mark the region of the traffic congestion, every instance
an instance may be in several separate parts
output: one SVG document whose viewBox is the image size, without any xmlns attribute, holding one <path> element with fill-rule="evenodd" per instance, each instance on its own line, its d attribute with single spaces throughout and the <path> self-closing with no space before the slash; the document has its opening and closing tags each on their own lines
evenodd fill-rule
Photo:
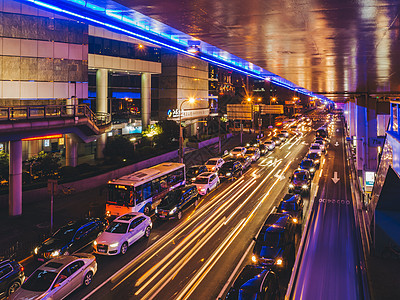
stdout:
<svg viewBox="0 0 400 300">
<path fill-rule="evenodd" d="M 270 128 L 255 140 L 227 151 L 220 157 L 209 158 L 203 165 L 186 166 L 175 162 L 167 162 L 109 181 L 104 218 L 92 218 L 71 222 L 60 228 L 50 237 L 32 249 L 33 259 L 28 272 L 19 264 L 12 260 L 8 263 L 17 272 L 4 283 L 4 295 L 10 295 L 10 299 L 101 299 L 110 299 L 118 296 L 118 289 L 129 282 L 135 286 L 130 296 L 140 299 L 199 298 L 205 290 L 195 295 L 195 290 L 200 289 L 215 264 L 223 264 L 223 260 L 219 260 L 237 237 L 240 246 L 233 253 L 242 253 L 241 260 L 238 254 L 230 259 L 236 261 L 234 270 L 229 270 L 228 278 L 220 279 L 214 288 L 213 297 L 231 299 L 282 299 L 295 258 L 298 244 L 312 195 L 316 193 L 317 178 L 321 176 L 329 144 L 329 125 L 333 118 L 314 111 L 307 115 L 287 121 L 279 128 Z M 186 279 L 172 291 L 162 292 L 181 270 Z M 205 251 L 212 254 L 201 254 L 206 258 L 193 263 L 191 277 L 184 273 L 186 263 L 200 253 Z M 113 289 L 100 297 L 102 286 L 113 284 Z M 268 201 L 268 211 L 264 207 Z M 212 242 L 210 246 L 202 246 Z"/>
</svg>

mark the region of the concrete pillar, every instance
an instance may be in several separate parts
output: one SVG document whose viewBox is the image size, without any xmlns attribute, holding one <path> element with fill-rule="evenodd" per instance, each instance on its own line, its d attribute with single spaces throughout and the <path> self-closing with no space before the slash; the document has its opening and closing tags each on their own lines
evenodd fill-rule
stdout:
<svg viewBox="0 0 400 300">
<path fill-rule="evenodd" d="M 96 159 L 99 159 L 104 158 L 103 150 L 104 150 L 106 144 L 107 138 L 107 133 L 103 133 L 97 138 L 96 145 Z"/>
<path fill-rule="evenodd" d="M 367 110 L 365 100 L 363 96 L 360 96 L 356 101 L 355 121 L 357 145 L 356 150 L 356 157 L 357 161 L 356 166 L 357 170 L 362 172 L 364 169 L 364 165 L 366 164 L 365 159 L 365 144 L 368 140 L 366 129 L 367 127 Z"/>
<path fill-rule="evenodd" d="M 22 141 L 20 140 L 18 141 L 10 141 L 9 144 L 9 206 L 9 216 L 18 216 L 22 214 Z"/>
<path fill-rule="evenodd" d="M 356 106 L 355 99 L 352 99 L 349 103 L 349 120 L 350 118 L 349 127 L 349 132 L 350 136 L 355 136 L 356 134 Z"/>
<path fill-rule="evenodd" d="M 142 73 L 141 76 L 141 113 L 142 127 L 142 131 L 146 130 L 149 124 L 150 124 L 151 114 L 151 74 L 149 73 Z"/>
<path fill-rule="evenodd" d="M 107 113 L 108 111 L 107 107 L 108 87 L 108 70 L 106 69 L 98 69 L 96 73 L 96 112 L 101 113 Z"/>
<path fill-rule="evenodd" d="M 378 129 L 377 114 L 377 99 L 373 97 L 369 97 L 367 100 L 367 113 L 366 136 L 366 156 L 365 154 L 366 160 L 366 170 L 375 171 L 377 168 L 377 147 L 369 143 L 370 139 L 376 139 L 378 134 L 377 127 Z"/>
<path fill-rule="evenodd" d="M 78 143 L 75 138 L 71 135 L 66 133 L 65 138 L 65 144 L 66 150 L 65 154 L 66 160 L 66 166 L 76 167 L 78 162 Z"/>
<path fill-rule="evenodd" d="M 390 120 L 390 124 L 389 131 L 393 131 L 393 117 L 394 119 L 393 110 L 393 105 L 395 105 L 391 103 L 390 106 L 390 116 L 391 116 Z"/>
</svg>

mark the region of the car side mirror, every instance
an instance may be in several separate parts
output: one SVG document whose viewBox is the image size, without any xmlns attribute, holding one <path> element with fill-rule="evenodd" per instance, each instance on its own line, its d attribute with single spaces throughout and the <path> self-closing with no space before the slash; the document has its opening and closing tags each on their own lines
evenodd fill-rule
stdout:
<svg viewBox="0 0 400 300">
<path fill-rule="evenodd" d="M 133 232 L 134 230 L 134 228 L 130 228 L 129 231 L 129 232 Z"/>
<path fill-rule="evenodd" d="M 53 289 L 56 288 L 60 287 L 61 285 L 62 284 L 58 283 L 54 285 L 53 288 Z"/>
</svg>

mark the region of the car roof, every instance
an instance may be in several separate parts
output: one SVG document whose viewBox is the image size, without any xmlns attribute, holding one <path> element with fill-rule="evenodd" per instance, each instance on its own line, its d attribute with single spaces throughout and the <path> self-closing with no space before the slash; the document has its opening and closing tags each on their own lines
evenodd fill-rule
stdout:
<svg viewBox="0 0 400 300">
<path fill-rule="evenodd" d="M 142 213 L 136 212 L 130 212 L 132 213 L 125 214 L 121 216 L 120 216 L 113 221 L 123 222 L 127 222 L 128 223 L 133 219 L 141 215 L 143 215 Z"/>
<path fill-rule="evenodd" d="M 243 269 L 238 277 L 235 281 L 232 287 L 237 290 L 254 278 L 260 278 L 263 280 L 264 276 L 257 276 L 263 273 L 267 272 L 267 273 L 271 271 L 271 270 L 272 269 L 261 266 L 251 265 L 246 265 Z"/>
<path fill-rule="evenodd" d="M 271 227 L 278 229 L 281 228 L 283 229 L 286 225 L 289 219 L 289 217 L 287 214 L 277 213 L 273 213 L 269 215 L 263 226 L 264 227 L 265 227 L 263 231 L 265 231 L 266 227 Z"/>
<path fill-rule="evenodd" d="M 304 158 L 301 163 L 306 162 L 314 163 L 313 162 L 313 160 L 312 159 Z"/>
<path fill-rule="evenodd" d="M 299 201 L 300 196 L 297 194 L 287 194 L 282 198 L 281 202 L 293 202 L 291 201 L 296 202 L 298 199 Z"/>
<path fill-rule="evenodd" d="M 312 146 L 316 146 L 320 147 L 320 144 L 316 143 L 312 143 L 311 146 L 312 148 Z"/>
<path fill-rule="evenodd" d="M 81 259 L 72 255 L 61 255 L 61 256 L 54 258 L 41 266 L 37 269 L 50 271 L 57 272 L 63 268 L 70 263 L 76 260 Z"/>
<path fill-rule="evenodd" d="M 210 172 L 204 172 L 202 173 L 197 177 L 207 177 L 207 178 L 216 173 Z"/>
</svg>

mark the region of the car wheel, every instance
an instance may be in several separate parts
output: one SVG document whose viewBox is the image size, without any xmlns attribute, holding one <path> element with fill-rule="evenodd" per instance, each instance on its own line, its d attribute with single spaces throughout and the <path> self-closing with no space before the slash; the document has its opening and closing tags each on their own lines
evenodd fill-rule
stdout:
<svg viewBox="0 0 400 300">
<path fill-rule="evenodd" d="M 128 246 L 127 242 L 125 242 L 121 245 L 120 254 L 123 255 L 127 252 Z"/>
<path fill-rule="evenodd" d="M 20 282 L 16 281 L 14 282 L 9 286 L 7 290 L 7 294 L 5 295 L 9 296 L 13 293 L 21 286 Z"/>
<path fill-rule="evenodd" d="M 150 209 L 149 205 L 146 205 L 144 208 L 143 213 L 148 216 L 150 215 Z"/>
<path fill-rule="evenodd" d="M 150 226 L 147 226 L 145 232 L 144 236 L 146 237 L 144 238 L 148 238 L 150 236 L 151 228 Z"/>
<path fill-rule="evenodd" d="M 177 215 L 177 219 L 180 220 L 182 217 L 182 213 L 180 210 Z"/>
<path fill-rule="evenodd" d="M 210 191 L 211 190 L 207 189 L 206 193 L 207 195 Z"/>
<path fill-rule="evenodd" d="M 92 281 L 93 275 L 94 274 L 90 271 L 85 275 L 83 283 L 84 286 L 89 286 Z"/>
</svg>

